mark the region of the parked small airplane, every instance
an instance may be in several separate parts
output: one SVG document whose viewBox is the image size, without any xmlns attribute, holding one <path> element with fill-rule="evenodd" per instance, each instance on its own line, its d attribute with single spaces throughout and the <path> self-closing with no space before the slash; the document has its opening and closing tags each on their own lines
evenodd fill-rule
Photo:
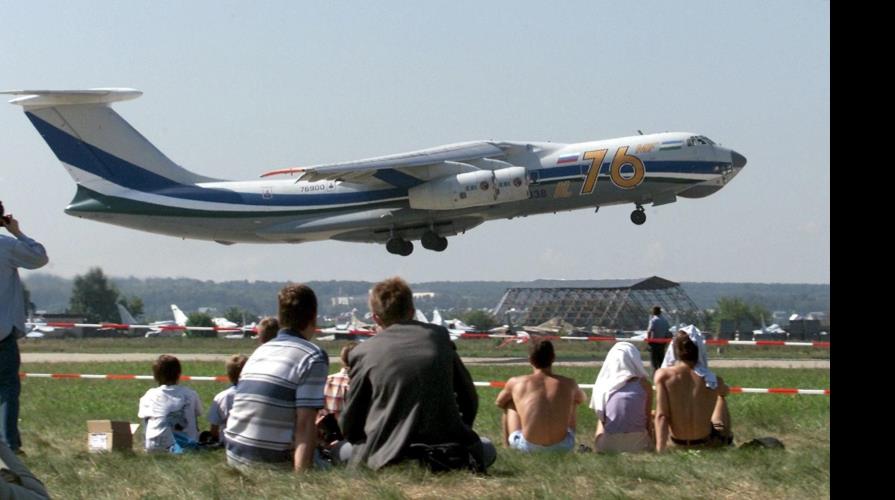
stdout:
<svg viewBox="0 0 895 500">
<path fill-rule="evenodd" d="M 351 311 L 349 322 L 337 325 L 333 327 L 323 329 L 319 332 L 321 336 L 332 335 L 338 339 L 343 338 L 354 337 L 358 335 L 366 336 L 375 334 L 375 325 L 359 320 L 356 315 L 356 308 Z"/>
<path fill-rule="evenodd" d="M 758 335 L 786 335 L 787 331 L 782 328 L 776 323 L 766 326 L 764 317 L 762 315 L 762 324 L 760 329 L 753 330 L 753 336 Z"/>
<path fill-rule="evenodd" d="M 226 329 L 238 329 L 241 327 L 236 323 L 231 321 L 224 317 L 216 317 L 211 319 L 213 323 L 217 328 Z"/>
<path fill-rule="evenodd" d="M 432 319 L 431 323 L 436 325 L 443 326 L 447 329 L 452 339 L 455 340 L 465 333 L 470 333 L 475 332 L 476 329 L 466 324 L 461 320 L 457 319 L 445 320 L 443 319 L 439 310 L 434 308 L 432 315 Z"/>
<path fill-rule="evenodd" d="M 420 240 L 423 247 L 437 252 L 447 249 L 447 236 L 457 235 L 490 220 L 622 204 L 634 204 L 631 221 L 639 225 L 646 221 L 644 205 L 660 206 L 684 198 L 703 198 L 721 189 L 746 165 L 746 157 L 695 133 L 671 132 L 568 144 L 524 141 L 472 141 L 350 162 L 277 169 L 264 173 L 261 180 L 229 181 L 192 173 L 170 160 L 110 107 L 110 103 L 137 98 L 143 93 L 131 88 L 60 91 L 24 90 L 2 92 L 18 96 L 9 102 L 19 105 L 77 184 L 76 195 L 64 211 L 71 215 L 140 230 L 179 237 L 209 240 L 228 245 L 238 242 L 265 243 L 296 243 L 323 240 L 384 243 L 390 253 L 408 256 L 413 250 L 413 240 Z"/>
<path fill-rule="evenodd" d="M 185 336 L 185 331 L 182 327 L 187 327 L 188 318 L 176 305 L 172 304 L 171 309 L 175 319 L 155 322 L 150 324 L 151 329 L 144 335 L 148 338 L 151 337 L 181 337 Z"/>
<path fill-rule="evenodd" d="M 29 318 L 28 323 L 30 327 L 29 331 L 25 335 L 26 338 L 41 338 L 54 337 L 56 332 L 56 328 L 48 325 L 46 321 L 42 318 Z"/>
</svg>

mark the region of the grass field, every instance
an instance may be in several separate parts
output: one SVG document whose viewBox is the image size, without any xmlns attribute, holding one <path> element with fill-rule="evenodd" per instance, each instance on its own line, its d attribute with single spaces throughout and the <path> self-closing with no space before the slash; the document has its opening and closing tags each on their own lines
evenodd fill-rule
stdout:
<svg viewBox="0 0 895 500">
<path fill-rule="evenodd" d="M 574 454 L 565 456 L 524 456 L 500 447 L 498 459 L 484 478 L 461 472 L 435 476 L 413 465 L 399 466 L 377 473 L 361 470 L 315 471 L 298 478 L 288 473 L 261 471 L 245 474 L 226 467 L 221 450 L 185 456 L 150 456 L 141 451 L 142 434 L 139 430 L 134 452 L 99 455 L 86 453 L 86 419 L 136 420 L 138 398 L 154 383 L 147 381 L 62 380 L 28 379 L 23 381 L 21 425 L 27 464 L 47 485 L 54 498 L 283 498 L 287 497 L 378 498 L 430 497 L 617 498 L 814 498 L 830 496 L 830 398 L 825 396 L 731 395 L 729 401 L 737 443 L 761 436 L 774 436 L 785 442 L 787 450 L 679 451 L 662 456 Z M 831 378 L 828 370 L 764 369 L 717 369 L 732 386 L 827 388 Z M 25 372 L 112 373 L 150 374 L 149 363 L 84 363 L 40 364 L 30 363 L 23 366 Z M 475 427 L 480 434 L 499 442 L 501 417 L 493 403 L 498 389 L 479 388 L 480 408 Z M 499 380 L 527 372 L 524 366 L 470 366 L 476 381 Z M 589 409 L 579 408 L 578 442 L 591 445 L 596 418 Z M 184 362 L 185 375 L 217 375 L 223 373 L 223 363 Z M 197 390 L 205 406 L 225 384 L 213 382 L 195 382 L 187 384 Z M 570 367 L 557 370 L 583 383 L 594 383 L 596 368 Z M 203 417 L 199 425 L 208 427 Z"/>
<path fill-rule="evenodd" d="M 85 339 L 31 339 L 20 341 L 21 352 L 128 353 L 132 352 L 165 353 L 207 353 L 230 354 L 237 352 L 250 353 L 256 346 L 255 340 L 248 339 L 195 338 L 89 338 Z M 830 359 L 830 348 L 760 346 L 726 346 L 719 351 L 715 346 L 708 346 L 710 359 Z M 514 343 L 501 347 L 502 339 L 465 339 L 455 342 L 461 356 L 513 357 L 527 357 L 527 345 Z M 554 341 L 558 359 L 571 360 L 603 360 L 612 344 L 604 342 L 574 341 Z M 331 355 L 337 355 L 344 341 L 322 342 L 319 342 Z M 649 359 L 646 347 L 641 347 L 645 359 Z"/>
</svg>

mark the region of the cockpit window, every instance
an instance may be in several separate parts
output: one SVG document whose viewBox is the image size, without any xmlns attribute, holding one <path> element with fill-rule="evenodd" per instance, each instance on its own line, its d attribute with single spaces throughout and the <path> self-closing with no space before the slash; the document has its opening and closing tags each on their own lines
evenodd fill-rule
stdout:
<svg viewBox="0 0 895 500">
<path fill-rule="evenodd" d="M 702 145 L 713 145 L 716 144 L 705 136 L 691 136 L 687 141 L 687 146 Z"/>
</svg>

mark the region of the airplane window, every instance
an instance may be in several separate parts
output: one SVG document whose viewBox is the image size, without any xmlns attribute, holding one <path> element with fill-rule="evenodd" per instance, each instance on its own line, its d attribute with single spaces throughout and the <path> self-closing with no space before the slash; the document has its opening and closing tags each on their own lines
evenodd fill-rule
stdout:
<svg viewBox="0 0 895 500">
<path fill-rule="evenodd" d="M 689 146 L 693 146 L 696 138 L 694 137 L 696 136 L 692 136 L 687 139 L 686 145 L 689 147 Z"/>
</svg>

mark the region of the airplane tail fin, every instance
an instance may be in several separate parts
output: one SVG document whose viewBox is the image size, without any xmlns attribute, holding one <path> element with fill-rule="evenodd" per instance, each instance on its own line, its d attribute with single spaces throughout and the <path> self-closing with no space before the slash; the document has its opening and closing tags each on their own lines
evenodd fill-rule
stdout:
<svg viewBox="0 0 895 500">
<path fill-rule="evenodd" d="M 433 314 L 431 323 L 436 325 L 443 326 L 444 323 L 442 317 L 440 313 L 436 308 L 434 311 L 433 309 Z"/>
<path fill-rule="evenodd" d="M 199 175 L 182 168 L 167 157 L 110 107 L 111 102 L 135 99 L 143 94 L 139 90 L 123 88 L 83 90 L 21 90 L 0 92 L 17 96 L 10 103 L 22 106 L 26 115 L 78 185 L 104 194 L 115 195 L 124 190 L 151 191 L 183 185 L 218 180 Z"/>
<path fill-rule="evenodd" d="M 134 325 L 139 323 L 137 321 L 125 307 L 121 304 L 116 304 L 119 312 L 120 316 L 121 323 L 129 325 Z"/>
<path fill-rule="evenodd" d="M 416 308 L 415 315 L 415 320 L 423 323 L 429 323 L 429 322 L 425 315 L 421 310 L 417 309 Z"/>
<path fill-rule="evenodd" d="M 188 321 L 187 315 L 182 312 L 176 305 L 172 304 L 171 307 L 175 320 L 176 324 L 179 326 L 186 326 Z"/>
</svg>

